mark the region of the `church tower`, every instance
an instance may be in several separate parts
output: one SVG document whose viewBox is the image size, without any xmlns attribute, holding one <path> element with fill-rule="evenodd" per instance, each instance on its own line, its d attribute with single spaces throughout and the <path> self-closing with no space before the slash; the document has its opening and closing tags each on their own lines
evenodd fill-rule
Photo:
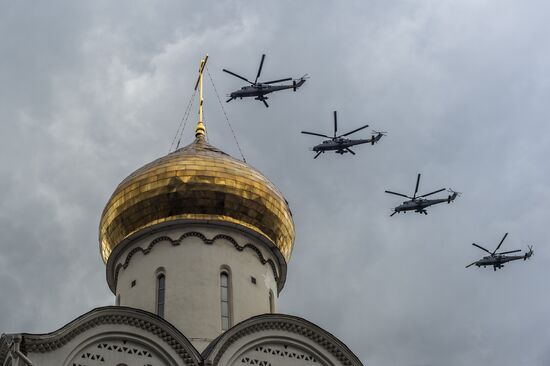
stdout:
<svg viewBox="0 0 550 366">
<path fill-rule="evenodd" d="M 286 266 L 291 254 L 294 241 L 294 226 L 290 209 L 282 194 L 259 171 L 212 146 L 206 140 L 206 129 L 202 120 L 202 71 L 205 66 L 201 63 L 198 85 L 200 92 L 199 120 L 195 131 L 196 139 L 190 144 L 148 164 L 132 173 L 119 184 L 106 206 L 101 217 L 99 236 L 101 255 L 107 266 L 107 281 L 117 300 L 117 304 L 145 310 L 161 316 L 178 328 L 200 350 L 231 326 L 255 315 L 275 312 L 278 294 L 283 288 L 286 276 Z"/>
<path fill-rule="evenodd" d="M 339 366 L 363 365 L 346 345 L 331 334 L 305 319 L 277 312 L 277 299 L 285 283 L 288 263 L 293 249 L 295 233 L 291 211 L 281 192 L 256 169 L 208 144 L 202 116 L 202 74 L 207 58 L 201 62 L 196 88 L 200 91 L 199 117 L 193 142 L 134 171 L 118 185 L 103 210 L 99 227 L 100 254 L 105 264 L 108 286 L 116 296 L 116 305 L 96 308 L 72 321 L 56 331 L 45 334 L 16 333 L 0 335 L 0 366 L 180 366 Z"/>
<path fill-rule="evenodd" d="M 102 256 L 107 265 L 107 280 L 110 288 L 117 296 L 117 304 L 145 310 L 163 317 L 185 334 L 198 349 L 202 349 L 224 331 L 241 321 L 256 315 L 275 312 L 278 295 L 285 283 L 287 261 L 290 257 L 294 240 L 294 227 L 290 210 L 281 193 L 257 170 L 208 144 L 203 134 L 198 132 L 194 142 L 135 171 L 118 186 L 104 209 L 100 226 L 100 247 Z"/>
</svg>

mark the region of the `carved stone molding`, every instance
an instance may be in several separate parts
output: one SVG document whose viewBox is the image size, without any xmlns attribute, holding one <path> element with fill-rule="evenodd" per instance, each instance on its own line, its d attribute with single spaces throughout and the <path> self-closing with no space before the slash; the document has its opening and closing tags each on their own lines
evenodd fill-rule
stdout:
<svg viewBox="0 0 550 366">
<path fill-rule="evenodd" d="M 269 263 L 274 273 L 276 279 L 278 294 L 283 288 L 286 280 L 287 266 L 286 261 L 278 248 L 271 241 L 249 229 L 240 225 L 228 222 L 213 220 L 191 220 L 181 219 L 168 222 L 160 223 L 132 234 L 114 248 L 108 259 L 106 267 L 106 272 L 107 282 L 112 292 L 116 295 L 116 288 L 115 271 L 118 274 L 120 262 L 125 263 L 126 261 L 119 260 L 127 248 L 137 241 L 149 237 L 157 235 L 166 237 L 173 245 L 179 245 L 184 238 L 172 239 L 165 235 L 168 230 L 196 227 L 195 231 L 188 231 L 198 233 L 205 244 L 211 244 L 222 237 L 217 235 L 211 239 L 206 238 L 200 231 L 202 227 L 217 228 L 224 229 L 235 230 L 247 237 L 256 239 L 258 246 L 249 242 L 242 246 L 238 244 L 236 240 L 229 235 L 224 235 L 229 238 L 229 243 L 233 245 L 237 250 L 241 251 L 247 248 L 252 249 L 257 255 L 262 264 Z M 266 260 L 259 249 L 260 246 L 266 249 L 273 254 L 275 261 L 271 260 Z M 151 241 L 147 248 L 151 247 Z M 174 244 L 177 240 L 180 243 Z"/>
<path fill-rule="evenodd" d="M 186 338 L 175 328 L 169 323 L 153 314 L 141 310 L 117 306 L 107 306 L 109 307 L 97 308 L 73 321 L 55 332 L 43 335 L 39 335 L 23 334 L 24 341 L 22 345 L 22 350 L 25 353 L 43 353 L 50 352 L 62 347 L 77 336 L 93 328 L 103 325 L 124 325 L 136 327 L 146 331 L 159 338 L 166 344 L 173 349 L 183 362 L 184 365 L 190 365 L 198 366 L 201 362 L 201 356 Z"/>
<path fill-rule="evenodd" d="M 0 365 L 4 365 L 5 362 L 9 351 L 10 336 L 3 334 L 0 337 Z"/>
<path fill-rule="evenodd" d="M 343 365 L 348 366 L 362 366 L 361 362 L 346 345 L 331 334 L 316 325 L 301 318 L 288 315 L 278 314 L 265 314 L 259 316 L 253 317 L 238 324 L 212 342 L 202 354 L 206 364 L 217 366 L 221 358 L 233 343 L 244 337 L 255 333 L 273 330 L 283 331 L 300 335 L 307 338 L 315 343 L 332 355 Z"/>
<path fill-rule="evenodd" d="M 346 345 L 331 334 L 314 324 L 302 318 L 281 314 L 265 314 L 250 318 L 236 325 L 224 333 L 215 340 L 203 351 L 202 355 L 192 346 L 188 339 L 169 323 L 155 315 L 142 310 L 116 306 L 110 306 L 95 309 L 52 333 L 41 335 L 24 334 L 14 335 L 3 335 L 0 339 L 0 366 L 4 363 L 8 353 L 9 340 L 14 336 L 22 336 L 21 351 L 25 354 L 50 352 L 62 347 L 77 336 L 95 327 L 106 324 L 118 324 L 136 327 L 144 330 L 159 338 L 167 345 L 172 348 L 186 366 L 220 366 L 219 361 L 232 345 L 240 339 L 252 335 L 257 335 L 268 340 L 269 334 L 256 334 L 262 332 L 281 331 L 290 335 L 295 334 L 308 339 L 317 346 L 318 350 L 324 350 L 335 358 L 341 365 L 350 366 L 363 366 L 361 362 Z M 299 342 L 299 337 L 293 339 Z"/>
<path fill-rule="evenodd" d="M 247 243 L 243 246 L 239 245 L 235 239 L 229 235 L 223 234 L 218 234 L 210 239 L 203 234 L 197 231 L 191 231 L 183 234 L 177 239 L 173 239 L 166 235 L 160 236 L 152 240 L 146 248 L 138 246 L 130 250 L 123 262 L 116 265 L 114 272 L 114 283 L 117 283 L 120 270 L 128 267 L 133 256 L 138 253 L 145 255 L 149 254 L 154 247 L 159 243 L 163 242 L 167 242 L 174 246 L 179 246 L 187 238 L 193 237 L 201 239 L 205 245 L 211 245 L 220 240 L 224 240 L 232 244 L 235 249 L 239 251 L 242 251 L 248 248 L 254 252 L 262 265 L 269 264 L 273 273 L 277 286 L 277 292 L 279 293 L 282 289 L 283 284 L 280 277 L 279 278 L 275 263 L 270 259 L 265 259 L 261 251 L 253 243 Z"/>
</svg>

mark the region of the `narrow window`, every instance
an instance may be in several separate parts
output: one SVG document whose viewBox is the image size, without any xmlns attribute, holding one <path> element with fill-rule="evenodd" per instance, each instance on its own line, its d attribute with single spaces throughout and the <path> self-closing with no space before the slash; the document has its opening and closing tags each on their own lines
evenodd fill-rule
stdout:
<svg viewBox="0 0 550 366">
<path fill-rule="evenodd" d="M 160 317 L 164 317 L 165 294 L 165 275 L 161 272 L 157 277 L 157 313 Z"/>
<path fill-rule="evenodd" d="M 229 330 L 231 321 L 230 314 L 230 305 L 229 301 L 230 297 L 229 292 L 229 274 L 223 271 L 220 275 L 220 281 L 221 297 L 220 295 L 221 303 L 221 311 L 222 331 Z"/>
<path fill-rule="evenodd" d="M 272 291 L 270 289 L 269 294 L 269 301 L 270 313 L 274 313 L 274 296 Z"/>
<path fill-rule="evenodd" d="M 116 306 L 120 306 L 120 295 L 119 293 L 116 297 L 116 303 L 115 301 Z"/>
</svg>

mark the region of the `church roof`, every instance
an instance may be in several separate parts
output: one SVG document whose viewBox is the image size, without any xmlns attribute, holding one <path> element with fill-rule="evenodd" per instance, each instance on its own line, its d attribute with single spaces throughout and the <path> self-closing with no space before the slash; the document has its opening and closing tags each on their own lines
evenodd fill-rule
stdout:
<svg viewBox="0 0 550 366">
<path fill-rule="evenodd" d="M 260 172 L 246 163 L 236 159 L 207 143 L 203 136 L 199 136 L 194 142 L 138 169 L 121 182 L 109 200 L 102 214 L 99 231 L 100 250 L 103 259 L 106 263 L 110 254 L 117 245 L 134 233 L 157 224 L 182 219 L 187 220 L 216 221 L 237 224 L 260 235 L 275 245 L 288 262 L 294 245 L 294 224 L 288 204 L 278 189 Z"/>
<path fill-rule="evenodd" d="M 109 352 L 122 352 L 120 357 L 127 353 L 129 359 L 137 355 L 130 345 L 117 346 L 113 343 L 141 339 L 137 357 L 163 349 L 165 356 L 169 353 L 178 358 L 178 364 L 191 366 L 208 365 L 216 366 L 226 364 L 229 359 L 244 364 L 259 365 L 268 364 L 266 359 L 284 360 L 286 364 L 306 364 L 354 366 L 363 366 L 361 362 L 345 344 L 330 333 L 305 319 L 285 314 L 265 314 L 252 317 L 237 324 L 212 341 L 202 354 L 197 351 L 186 337 L 167 321 L 156 315 L 143 310 L 118 306 L 107 306 L 94 309 L 53 332 L 45 334 L 13 334 L 0 336 L 0 365 L 4 363 L 8 357 L 18 351 L 31 360 L 36 359 L 36 354 L 58 354 L 54 359 L 63 360 L 90 356 L 97 361 L 101 357 L 109 358 Z M 92 355 L 89 351 L 90 345 L 94 351 Z"/>
</svg>

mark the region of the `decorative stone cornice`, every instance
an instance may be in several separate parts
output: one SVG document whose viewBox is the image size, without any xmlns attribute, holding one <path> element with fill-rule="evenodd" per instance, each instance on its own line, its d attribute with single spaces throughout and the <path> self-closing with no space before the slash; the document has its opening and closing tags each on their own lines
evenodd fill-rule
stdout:
<svg viewBox="0 0 550 366">
<path fill-rule="evenodd" d="M 205 365 L 217 366 L 221 358 L 231 345 L 243 337 L 256 333 L 265 331 L 276 330 L 294 333 L 309 339 L 334 356 L 342 365 L 349 366 L 363 366 L 361 362 L 346 345 L 330 333 L 326 331 L 314 324 L 304 319 L 293 316 L 281 314 L 265 314 L 250 318 L 236 325 L 227 331 L 215 340 L 206 348 L 202 354 Z"/>
<path fill-rule="evenodd" d="M 0 337 L 0 365 L 3 365 L 6 360 L 8 354 L 9 348 L 9 342 L 8 335 L 4 334 L 3 333 Z"/>
<path fill-rule="evenodd" d="M 187 238 L 193 237 L 201 239 L 204 244 L 211 245 L 220 240 L 224 240 L 233 245 L 234 248 L 239 251 L 243 251 L 248 248 L 252 250 L 263 265 L 267 264 L 270 266 L 277 284 L 277 293 L 281 291 L 284 284 L 282 279 L 278 274 L 276 264 L 270 259 L 266 259 L 256 245 L 251 243 L 247 243 L 242 246 L 232 237 L 230 235 L 222 234 L 218 234 L 210 239 L 200 232 L 196 231 L 190 231 L 183 234 L 177 239 L 173 239 L 166 235 L 164 235 L 157 237 L 150 242 L 146 248 L 138 246 L 130 250 L 122 263 L 119 263 L 115 266 L 113 279 L 115 290 L 118 279 L 119 273 L 121 269 L 126 269 L 129 265 L 133 256 L 138 253 L 145 255 L 149 254 L 158 243 L 165 242 L 169 243 L 173 246 L 179 246 Z"/>
<path fill-rule="evenodd" d="M 201 356 L 184 335 L 179 332 L 175 327 L 163 319 L 153 314 L 142 310 L 118 306 L 106 306 L 108 307 L 97 308 L 85 314 L 56 331 L 48 334 L 39 335 L 33 334 L 22 334 L 23 338 L 22 349 L 25 353 L 43 353 L 50 352 L 62 347 L 77 336 L 93 328 L 103 325 L 123 325 L 132 326 L 146 331 L 159 338 L 177 353 L 184 365 L 197 366 L 201 364 Z"/>
<path fill-rule="evenodd" d="M 24 354 L 50 352 L 60 348 L 82 333 L 101 325 L 112 324 L 132 326 L 146 331 L 159 338 L 167 345 L 172 348 L 186 366 L 220 366 L 220 360 L 230 347 L 241 338 L 263 332 L 280 331 L 290 334 L 295 334 L 308 339 L 330 354 L 344 366 L 363 366 L 361 362 L 347 346 L 330 333 L 303 318 L 281 314 L 265 314 L 250 318 L 236 325 L 218 337 L 200 354 L 192 345 L 187 338 L 174 327 L 163 319 L 146 311 L 131 308 L 116 306 L 109 306 L 94 309 L 54 332 L 42 335 L 30 334 L 19 334 L 14 336 L 22 336 L 21 350 Z M 12 335 L 1 335 L 0 340 L 0 365 L 4 363 L 9 351 L 9 343 Z"/>
</svg>

